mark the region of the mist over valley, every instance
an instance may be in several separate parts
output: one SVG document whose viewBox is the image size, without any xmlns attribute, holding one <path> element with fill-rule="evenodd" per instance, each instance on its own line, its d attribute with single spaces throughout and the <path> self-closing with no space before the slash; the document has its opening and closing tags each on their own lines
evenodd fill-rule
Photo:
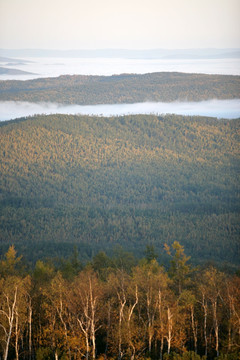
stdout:
<svg viewBox="0 0 240 360">
<path fill-rule="evenodd" d="M 76 105 L 78 104 L 67 105 L 48 102 L 39 103 L 35 103 L 16 101 L 0 101 L 0 121 L 10 120 L 15 118 L 31 116 L 38 114 L 72 114 L 92 115 L 109 117 L 114 116 L 118 116 L 132 114 L 176 114 L 190 116 L 197 115 L 201 116 L 231 119 L 240 118 L 240 99 L 234 99 L 232 100 L 212 100 L 197 102 L 174 102 L 166 103 L 160 102 L 156 103 L 150 102 L 127 104 L 110 104 L 88 105 Z"/>
<path fill-rule="evenodd" d="M 27 80 L 45 77 L 56 77 L 62 75 L 110 75 L 126 73 L 134 73 L 141 74 L 155 72 L 176 72 L 213 74 L 240 75 L 240 57 L 210 58 L 200 56 L 191 60 L 191 58 L 181 58 L 157 58 L 149 59 L 145 58 L 113 57 L 112 58 L 106 57 L 75 57 L 71 58 L 61 57 L 26 57 L 18 58 L 18 65 L 14 65 L 16 70 L 28 72 L 33 74 L 0 74 L 0 80 Z M 0 66 L 10 69 L 13 65 L 9 64 L 9 60 L 0 56 Z M 12 57 L 12 63 L 16 62 Z"/>
</svg>

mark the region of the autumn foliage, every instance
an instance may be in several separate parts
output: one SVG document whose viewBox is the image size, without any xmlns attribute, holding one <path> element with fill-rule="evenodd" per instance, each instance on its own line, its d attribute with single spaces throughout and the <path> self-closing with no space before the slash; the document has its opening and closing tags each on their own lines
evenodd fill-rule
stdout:
<svg viewBox="0 0 240 360">
<path fill-rule="evenodd" d="M 97 254 L 92 261 L 83 267 L 79 262 L 76 255 L 58 267 L 50 262 L 37 261 L 35 269 L 27 271 L 23 266 L 21 258 L 17 256 L 15 249 L 12 245 L 0 262 L 0 353 L 1 359 L 96 359 L 212 359 L 221 355 L 220 359 L 237 359 L 240 346 L 240 278 L 236 275 L 229 275 L 211 266 L 200 269 L 192 268 L 182 246 L 178 242 L 174 242 L 171 247 L 166 247 L 170 261 L 168 271 L 158 263 L 154 256 L 153 248 L 147 247 L 146 257 L 133 265 L 102 253 Z"/>
</svg>

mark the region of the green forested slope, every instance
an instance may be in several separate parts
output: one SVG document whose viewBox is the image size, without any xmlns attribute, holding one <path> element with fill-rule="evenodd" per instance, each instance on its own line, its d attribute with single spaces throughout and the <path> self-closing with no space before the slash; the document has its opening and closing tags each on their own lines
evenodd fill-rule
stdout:
<svg viewBox="0 0 240 360">
<path fill-rule="evenodd" d="M 78 244 L 83 259 L 102 249 L 109 251 L 117 244 L 121 244 L 140 256 L 148 243 L 155 244 L 157 251 L 161 255 L 164 242 L 171 244 L 175 239 L 184 245 L 187 253 L 197 262 L 209 260 L 239 264 L 239 120 L 224 121 L 208 118 L 167 115 L 163 117 L 141 115 L 107 118 L 80 116 L 53 115 L 41 116 L 3 123 L 0 128 L 1 144 L 0 160 L 1 184 L 0 246 L 4 251 L 11 242 L 32 259 L 49 254 L 63 255 L 72 251 L 73 244 Z M 29 256 L 29 249 L 34 245 L 35 252 Z"/>
<path fill-rule="evenodd" d="M 79 75 L 69 76 L 61 76 L 57 78 L 48 78 L 25 81 L 0 81 L 0 100 L 6 100 L 25 101 L 36 102 L 47 101 L 70 104 L 101 104 L 130 103 L 151 101 L 155 102 L 160 101 L 167 102 L 179 100 L 184 101 L 198 101 L 212 99 L 230 99 L 239 98 L 240 94 L 240 76 L 219 75 L 189 74 L 172 72 L 163 72 L 140 75 L 136 74 L 127 74 L 108 76 L 83 76 Z"/>
</svg>

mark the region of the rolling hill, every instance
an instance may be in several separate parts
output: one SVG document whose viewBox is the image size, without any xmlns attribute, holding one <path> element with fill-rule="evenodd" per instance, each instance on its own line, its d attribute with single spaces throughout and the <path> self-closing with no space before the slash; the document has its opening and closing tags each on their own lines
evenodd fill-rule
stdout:
<svg viewBox="0 0 240 360">
<path fill-rule="evenodd" d="M 80 104 L 84 105 L 147 102 L 198 101 L 213 99 L 235 99 L 240 97 L 240 76 L 219 75 L 189 74 L 173 72 L 161 72 L 163 73 L 137 74 L 127 74 L 108 76 L 63 75 L 57 78 L 46 78 L 33 80 L 23 81 L 10 80 L 6 81 L 0 81 L 0 101 L 7 101 L 11 100 L 18 101 L 41 102 L 52 102 L 68 104 Z"/>
<path fill-rule="evenodd" d="M 33 261 L 44 256 L 65 255 L 71 254 L 74 244 L 79 248 L 82 259 L 87 259 L 102 249 L 110 253 L 115 246 L 119 244 L 141 257 L 147 244 L 153 244 L 162 261 L 164 243 L 170 244 L 176 240 L 182 243 L 195 264 L 210 261 L 229 264 L 232 268 L 239 265 L 239 120 L 221 121 L 211 118 L 179 116 L 175 115 L 157 116 L 138 115 L 107 118 L 99 117 L 59 115 L 28 117 L 0 124 L 1 145 L 0 160 L 1 181 L 0 250 L 5 251 L 13 242 L 19 251 Z"/>
</svg>

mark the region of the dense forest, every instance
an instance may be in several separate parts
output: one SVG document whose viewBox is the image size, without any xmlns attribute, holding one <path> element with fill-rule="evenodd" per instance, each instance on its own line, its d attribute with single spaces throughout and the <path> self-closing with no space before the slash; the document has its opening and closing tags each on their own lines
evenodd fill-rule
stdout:
<svg viewBox="0 0 240 360">
<path fill-rule="evenodd" d="M 50 262 L 38 260 L 33 270 L 28 270 L 12 245 L 0 261 L 0 359 L 33 360 L 57 360 L 104 359 L 149 360 L 153 359 L 176 360 L 204 360 L 208 359 L 233 360 L 240 360 L 240 276 L 227 274 L 211 266 L 200 268 L 192 268 L 182 246 L 176 240 L 171 247 L 164 245 L 169 262 L 168 271 L 156 261 L 156 254 L 153 246 L 147 246 L 144 258 L 138 261 L 130 254 L 120 249 L 111 258 L 101 251 L 84 268 L 79 261 L 76 249 L 69 259 L 59 259 L 57 266 Z"/>
<path fill-rule="evenodd" d="M 99 104 L 133 103 L 150 101 L 155 102 L 188 101 L 199 101 L 213 99 L 232 99 L 239 98 L 240 80 L 239 76 L 221 75 L 189 74 L 173 72 L 161 72 L 141 75 L 137 74 L 127 74 L 108 76 L 88 76 L 76 75 L 72 76 L 66 75 L 55 78 L 49 78 L 24 81 L 0 81 L 0 100 L 5 101 L 13 100 L 17 101 L 44 102 L 48 101 L 69 104 L 82 104 L 84 105 Z"/>
<path fill-rule="evenodd" d="M 31 117 L 0 123 L 1 144 L 0 149 L 0 201 L 0 249 L 3 254 L 13 243 L 18 252 L 33 263 L 47 256 L 68 256 L 76 245 L 81 261 L 87 262 L 102 249 L 111 257 L 116 246 L 120 245 L 142 258 L 146 245 L 154 245 L 162 264 L 167 262 L 164 244 L 170 245 L 177 240 L 183 245 L 193 264 L 201 264 L 211 261 L 234 272 L 239 265 L 239 156 L 239 120 L 219 120 L 212 118 L 179 116 L 175 115 L 157 116 L 136 115 L 107 118 L 83 116 L 53 115 Z"/>
</svg>

